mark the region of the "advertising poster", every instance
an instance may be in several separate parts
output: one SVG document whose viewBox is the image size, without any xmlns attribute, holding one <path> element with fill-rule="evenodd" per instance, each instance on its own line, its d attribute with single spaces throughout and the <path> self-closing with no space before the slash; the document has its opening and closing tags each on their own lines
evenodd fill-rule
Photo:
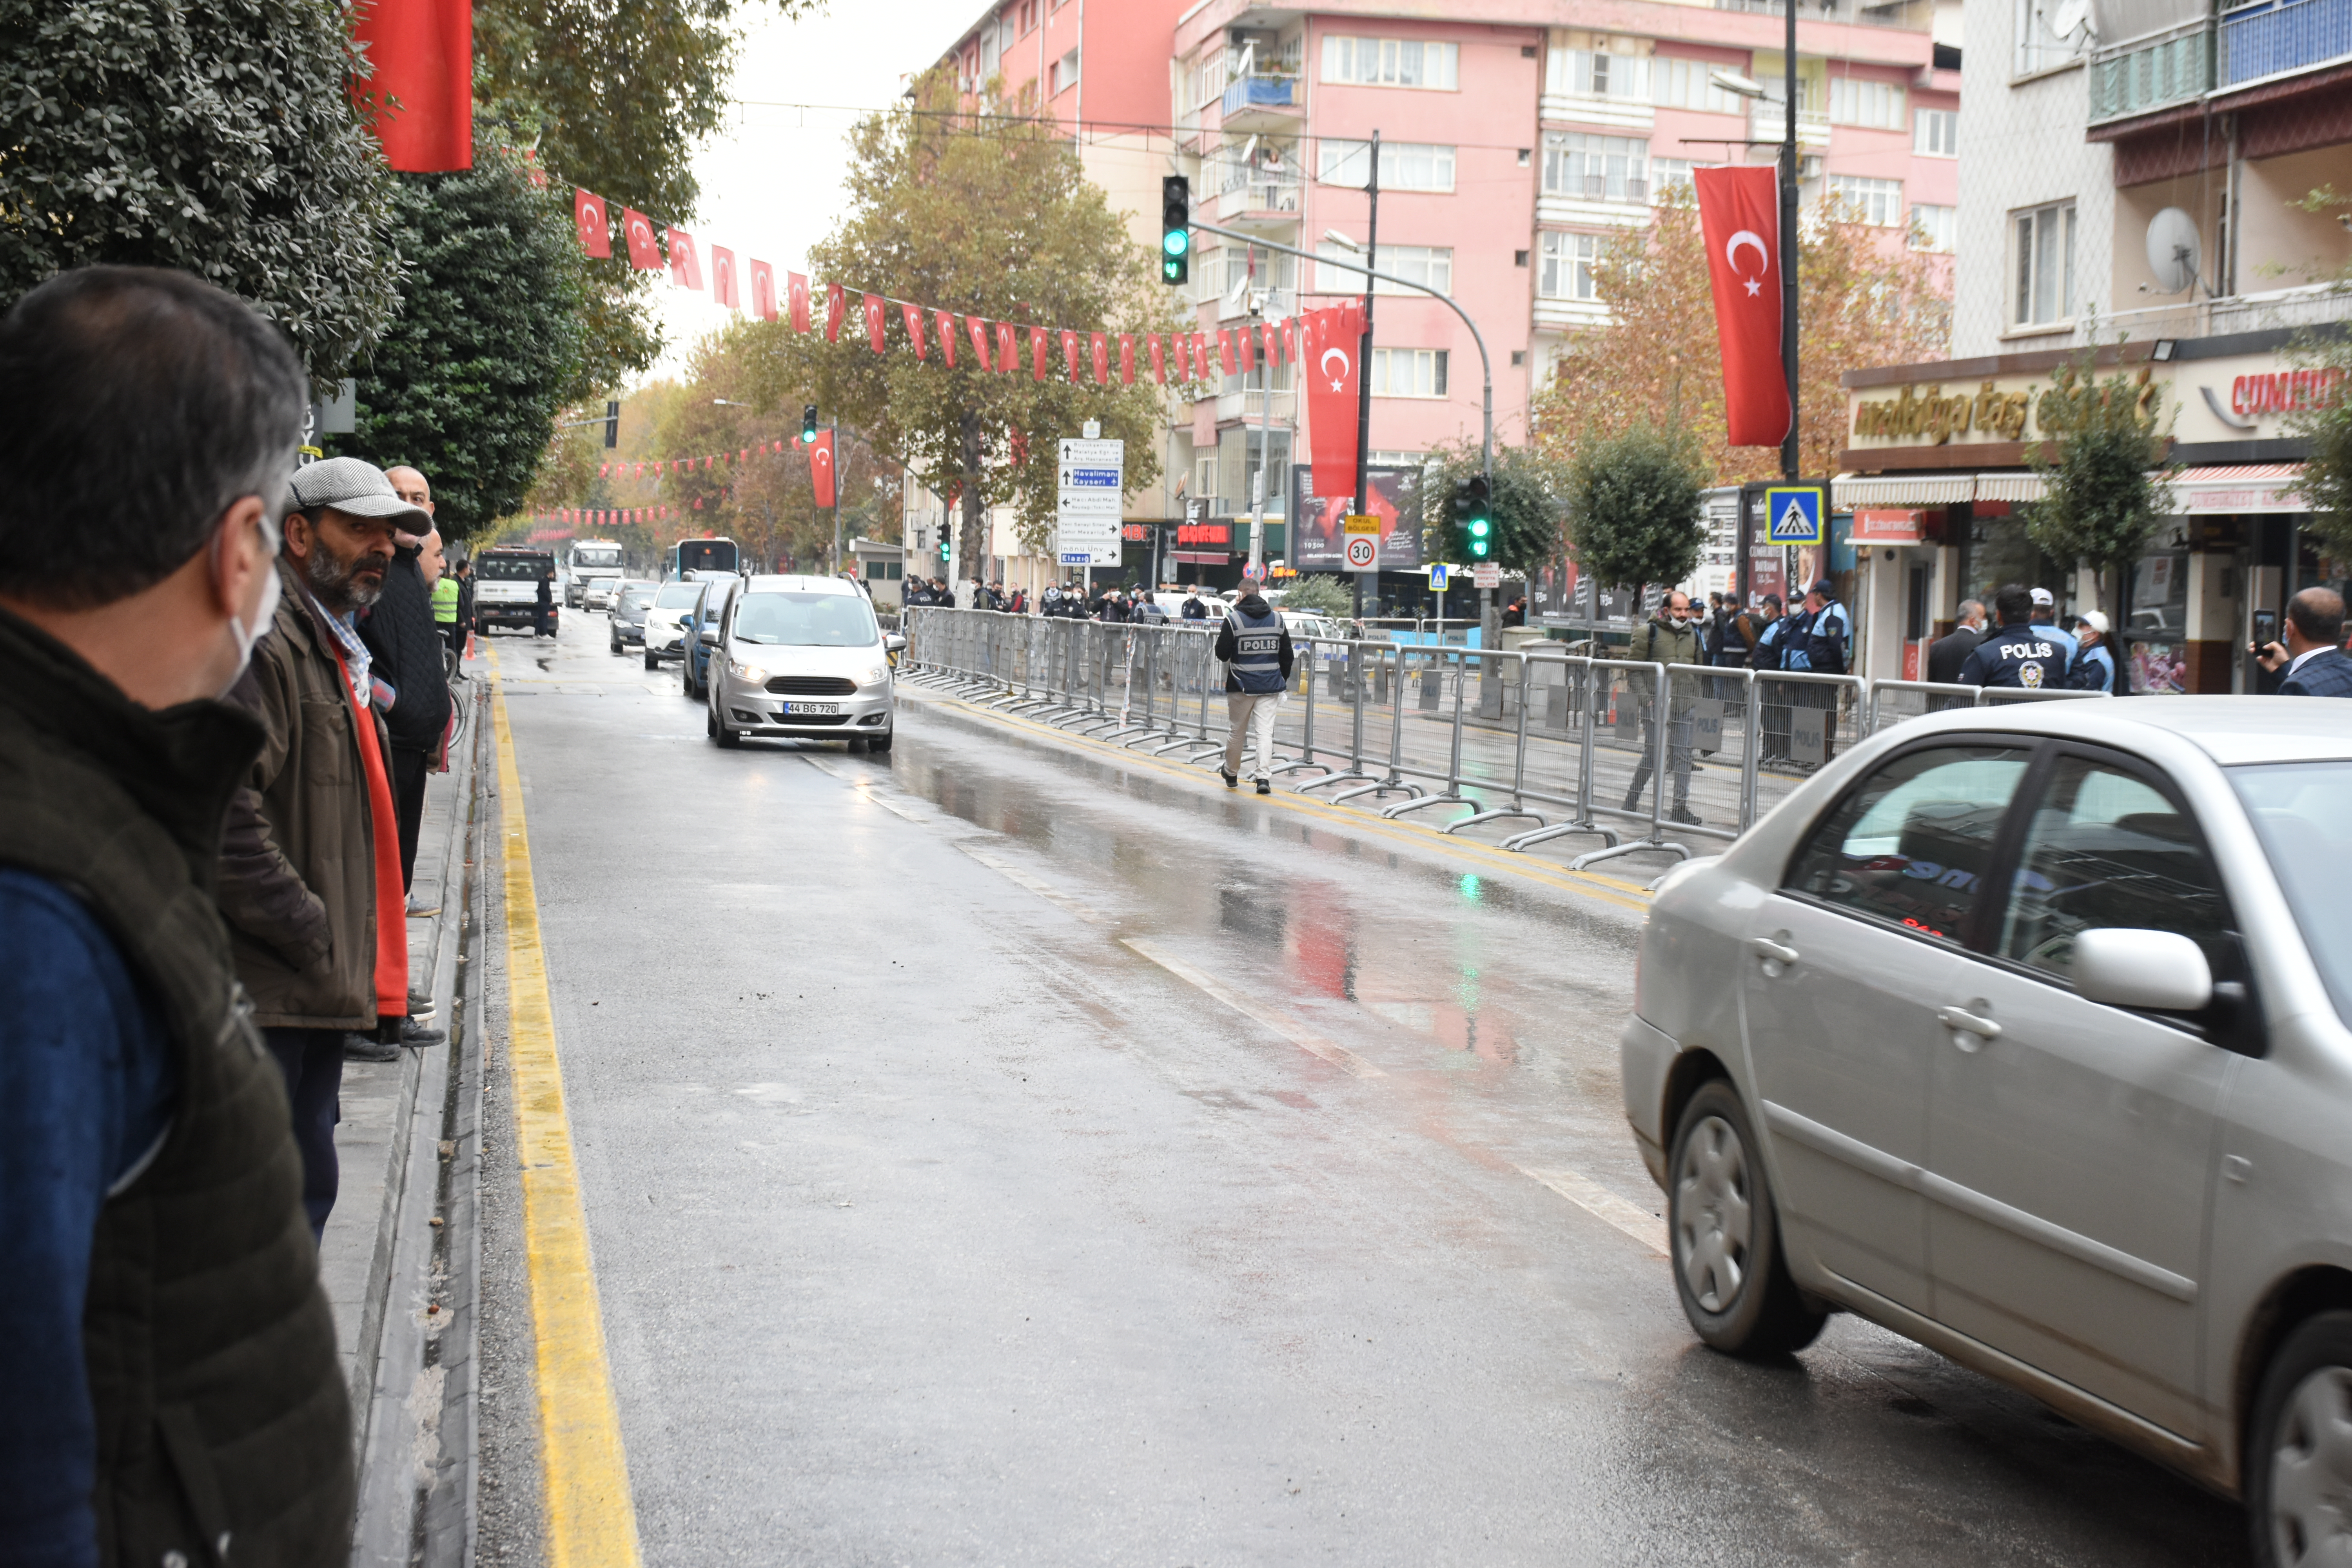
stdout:
<svg viewBox="0 0 2352 1568">
<path fill-rule="evenodd" d="M 1301 463 L 1292 465 L 1293 526 L 1286 563 L 1298 572 L 1347 572 L 1343 522 L 1349 498 L 1324 499 L 1312 495 L 1312 465 Z M 1373 466 L 1367 470 L 1367 483 L 1371 494 L 1368 512 L 1382 520 L 1379 560 L 1381 570 L 1412 570 L 1421 565 L 1418 490 L 1423 473 L 1419 468 Z"/>
</svg>

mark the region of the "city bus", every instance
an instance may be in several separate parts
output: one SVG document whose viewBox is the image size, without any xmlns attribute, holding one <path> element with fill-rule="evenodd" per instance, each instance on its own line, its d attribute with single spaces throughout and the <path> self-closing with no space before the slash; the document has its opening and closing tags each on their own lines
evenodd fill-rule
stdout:
<svg viewBox="0 0 2352 1568">
<path fill-rule="evenodd" d="M 740 571 L 740 552 L 736 542 L 727 538 L 682 539 L 671 548 L 666 578 L 678 581 L 687 572 L 706 571 L 734 573 Z"/>
</svg>

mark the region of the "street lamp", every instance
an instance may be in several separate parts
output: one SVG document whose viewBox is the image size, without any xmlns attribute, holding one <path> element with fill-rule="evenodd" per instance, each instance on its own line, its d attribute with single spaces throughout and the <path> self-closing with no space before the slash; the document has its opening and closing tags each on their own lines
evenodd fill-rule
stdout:
<svg viewBox="0 0 2352 1568">
<path fill-rule="evenodd" d="M 720 397 L 714 397 L 711 401 L 713 405 L 744 407 L 753 407 L 748 404 L 727 399 Z"/>
<path fill-rule="evenodd" d="M 1767 96 L 1767 89 L 1759 83 L 1739 73 L 1718 68 L 1710 69 L 1708 77 L 1710 84 L 1723 90 L 1740 97 L 1759 100 Z"/>
</svg>

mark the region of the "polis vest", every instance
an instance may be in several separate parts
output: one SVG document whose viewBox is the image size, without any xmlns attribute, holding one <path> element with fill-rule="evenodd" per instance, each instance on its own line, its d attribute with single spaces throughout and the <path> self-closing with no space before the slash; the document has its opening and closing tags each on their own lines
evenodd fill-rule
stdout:
<svg viewBox="0 0 2352 1568">
<path fill-rule="evenodd" d="M 1283 628 L 1279 611 L 1271 609 L 1262 617 L 1248 616 L 1236 608 L 1231 612 L 1236 651 L 1230 667 L 1234 681 L 1244 694 L 1276 694 L 1284 689 L 1279 650 Z"/>
</svg>

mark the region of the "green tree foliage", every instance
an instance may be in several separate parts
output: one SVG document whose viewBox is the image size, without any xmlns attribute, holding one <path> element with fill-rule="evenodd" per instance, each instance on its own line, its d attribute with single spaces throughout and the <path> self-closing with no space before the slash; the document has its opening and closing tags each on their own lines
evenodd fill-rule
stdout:
<svg viewBox="0 0 2352 1568">
<path fill-rule="evenodd" d="M 1602 584 L 1633 586 L 1680 582 L 1696 567 L 1704 540 L 1701 494 L 1710 477 L 1696 444 L 1685 431 L 1639 423 L 1614 433 L 1578 440 L 1564 485 L 1568 530 L 1580 570 Z"/>
<path fill-rule="evenodd" d="M 2168 435 L 2160 426 L 2161 388 L 2146 370 L 2098 378 L 2087 353 L 2077 364 L 2060 367 L 2051 386 L 2035 395 L 2036 426 L 2057 438 L 2027 445 L 2024 457 L 2043 478 L 2047 495 L 2026 512 L 2025 531 L 2039 550 L 2062 564 L 2085 560 L 2102 576 L 2102 606 L 2112 616 L 2117 611 L 2109 578 L 2143 555 L 2147 539 L 2172 509 L 2162 465 Z"/>
<path fill-rule="evenodd" d="M 340 8 L 312 0 L 242 0 L 201 5 L 182 0 L 0 0 L 0 292 L 11 299 L 60 269 L 102 262 L 186 269 L 250 301 L 284 327 L 316 380 L 334 380 L 375 341 L 394 312 L 401 272 L 388 240 L 394 205 L 380 152 L 353 108 L 348 79 L 362 69 Z"/>
<path fill-rule="evenodd" d="M 1353 587 L 1339 576 L 1331 574 L 1312 574 L 1300 577 L 1288 585 L 1281 605 L 1285 610 L 1337 617 L 1353 616 L 1355 596 Z"/>
<path fill-rule="evenodd" d="M 398 248 L 408 273 L 399 313 L 358 374 L 357 429 L 335 440 L 337 448 L 383 465 L 412 464 L 431 481 L 444 536 L 457 539 L 514 510 L 530 490 L 561 409 L 574 389 L 585 336 L 580 307 L 587 289 L 567 197 L 536 182 L 520 157 L 478 133 L 475 168 L 459 174 L 396 175 L 392 203 Z"/>
<path fill-rule="evenodd" d="M 1013 503 L 1024 545 L 1042 550 L 1053 529 L 1058 483 L 1056 437 L 1077 435 L 1085 419 L 1100 420 L 1103 437 L 1126 440 L 1126 484 L 1139 490 L 1158 479 L 1155 435 L 1165 426 L 1165 394 L 1150 382 L 1140 341 L 1137 384 L 1120 385 L 1114 359 L 1109 385 L 1068 380 L 1059 341 L 1050 342 L 1045 379 L 1032 379 L 1026 324 L 1142 332 L 1174 327 L 1152 260 L 1085 175 L 1065 133 L 1047 120 L 960 119 L 953 81 L 936 72 L 918 85 L 908 106 L 862 121 L 851 133 L 850 207 L 835 233 L 811 252 L 817 278 L 1020 326 L 1018 369 L 981 368 L 964 340 L 950 370 L 936 341 L 919 363 L 896 306 L 889 307 L 887 354 L 873 353 L 851 293 L 852 317 L 835 343 L 824 341 L 819 296 L 817 331 L 795 334 L 786 321 L 734 327 L 757 371 L 758 402 L 790 413 L 806 400 L 865 437 L 885 460 L 920 468 L 936 489 L 961 496 L 961 560 L 977 563 L 984 551 L 983 509 Z"/>
<path fill-rule="evenodd" d="M 1555 559 L 1559 550 L 1569 465 L 1531 447 L 1505 447 L 1495 452 L 1490 500 L 1494 546 L 1489 558 L 1507 571 L 1524 572 Z M 1479 445 L 1466 440 L 1434 449 L 1416 496 L 1423 530 L 1425 560 L 1449 560 L 1454 553 L 1449 500 L 1458 484 L 1481 471 L 1482 455 Z"/>
</svg>

